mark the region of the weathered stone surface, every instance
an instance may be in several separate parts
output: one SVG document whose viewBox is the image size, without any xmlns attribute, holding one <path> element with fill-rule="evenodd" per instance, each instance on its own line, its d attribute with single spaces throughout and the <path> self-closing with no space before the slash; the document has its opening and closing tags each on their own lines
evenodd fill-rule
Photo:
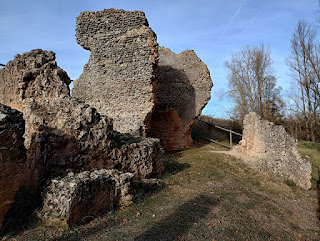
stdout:
<svg viewBox="0 0 320 241">
<path fill-rule="evenodd" d="M 83 47 L 91 51 L 90 60 L 84 68 L 84 72 L 76 82 L 73 91 L 73 96 L 95 107 L 102 113 L 114 119 L 114 127 L 117 131 L 150 136 L 160 138 L 162 146 L 168 150 L 177 150 L 190 148 L 193 143 L 191 136 L 191 127 L 210 98 L 212 83 L 207 66 L 201 61 L 193 51 L 185 51 L 178 55 L 165 48 L 159 47 L 159 63 L 157 67 L 158 48 L 155 35 L 148 25 L 144 13 L 136 11 L 128 12 L 121 10 L 111 9 L 97 12 L 82 12 L 77 20 L 77 41 Z M 158 99 L 156 107 L 154 106 Z"/>
<path fill-rule="evenodd" d="M 34 50 L 29 53 L 17 55 L 14 61 L 9 62 L 4 69 L 0 70 L 0 83 L 10 86 L 2 92 L 1 99 L 11 106 L 17 106 L 23 111 L 26 122 L 25 145 L 27 149 L 28 162 L 31 172 L 24 174 L 28 177 L 24 185 L 38 191 L 43 187 L 50 178 L 66 174 L 67 169 L 80 171 L 95 168 L 114 168 L 132 172 L 138 178 L 149 177 L 160 173 L 163 168 L 161 161 L 163 151 L 157 139 L 147 138 L 135 138 L 117 133 L 113 129 L 111 119 L 98 113 L 95 109 L 69 96 L 69 86 L 70 80 L 67 74 L 57 66 L 54 57 L 54 53 L 41 50 Z M 16 85 L 24 86 L 19 89 Z M 27 78 L 22 76 L 33 76 Z"/>
<path fill-rule="evenodd" d="M 164 151 L 160 144 L 160 140 L 155 138 L 134 137 L 126 134 L 115 132 L 113 140 L 115 148 L 112 148 L 112 153 L 110 156 L 110 161 L 108 165 L 104 164 L 105 165 L 94 164 L 94 167 L 102 168 L 106 168 L 110 166 L 109 168 L 114 168 L 125 171 L 133 173 L 137 179 L 144 178 L 149 178 L 154 177 L 161 173 L 164 169 L 162 159 Z"/>
<path fill-rule="evenodd" d="M 297 143 L 291 136 L 286 133 L 285 129 L 281 126 L 276 125 L 266 120 L 263 120 L 260 116 L 253 112 L 252 112 L 245 116 L 243 124 L 244 128 L 243 133 L 243 138 L 241 142 L 241 151 L 247 155 L 255 158 L 256 162 L 251 164 L 256 168 L 268 171 L 268 172 L 285 180 L 290 180 L 294 182 L 299 186 L 306 189 L 311 189 L 311 163 L 301 157 L 301 156 L 297 149 Z"/>
<path fill-rule="evenodd" d="M 163 152 L 158 139 L 146 138 L 136 138 L 131 136 L 127 136 L 113 131 L 112 126 L 112 120 L 99 114 L 95 109 L 86 104 L 80 103 L 69 97 L 56 99 L 50 100 L 35 101 L 33 99 L 24 105 L 26 122 L 27 127 L 25 137 L 28 150 L 28 158 L 30 161 L 32 170 L 30 180 L 34 180 L 42 186 L 53 177 L 66 175 L 65 174 L 68 169 L 80 171 L 95 168 L 104 168 L 109 169 L 114 168 L 134 173 L 136 178 L 155 176 L 163 170 L 161 159 Z"/>
<path fill-rule="evenodd" d="M 131 202 L 130 185 L 133 174 L 129 173 L 123 173 L 116 170 L 111 170 L 99 169 L 91 172 L 87 171 L 76 174 L 70 172 L 63 178 L 57 178 L 52 180 L 50 186 L 45 190 L 44 197 L 43 207 L 39 214 L 43 221 L 48 225 L 68 227 L 75 224 L 86 222 L 88 218 L 95 218 L 118 206 L 127 204 Z"/>
<path fill-rule="evenodd" d="M 193 143 L 191 136 L 191 129 L 194 122 L 210 99 L 212 86 L 213 86 L 208 68 L 197 56 L 194 51 L 190 50 L 185 51 L 177 55 L 167 48 L 159 47 L 159 62 L 156 71 L 156 75 L 157 83 L 156 88 L 158 99 L 158 103 L 151 119 L 150 128 L 148 131 L 148 136 L 160 138 L 162 147 L 167 150 L 178 150 L 190 148 Z"/>
<path fill-rule="evenodd" d="M 143 136 L 149 127 L 150 117 L 155 105 L 154 88 L 154 67 L 157 61 L 157 47 L 156 36 L 149 26 L 144 13 L 139 11 L 128 12 L 123 10 L 109 9 L 108 10 L 89 12 L 82 12 L 77 19 L 77 27 L 76 32 L 77 42 L 84 48 L 91 51 L 89 62 L 85 65 L 84 70 L 79 79 L 75 81 L 73 90 L 72 92 L 73 96 L 97 108 L 100 113 L 108 116 L 114 119 L 114 129 L 122 133 L 138 134 Z"/>
<path fill-rule="evenodd" d="M 22 111 L 23 100 L 30 98 L 34 98 L 38 100 L 43 99 L 48 99 L 57 98 L 63 96 L 68 96 L 70 92 L 69 87 L 71 81 L 66 72 L 57 66 L 55 59 L 55 53 L 49 51 L 45 51 L 40 49 L 36 49 L 21 55 L 16 55 L 14 60 L 9 62 L 3 69 L 0 69 L 0 103 L 10 106 L 15 109 Z"/>
<path fill-rule="evenodd" d="M 26 123 L 25 144 L 28 151 L 28 159 L 31 169 L 30 182 L 35 187 L 31 189 L 39 190 L 39 186 L 43 186 L 47 180 L 53 177 L 64 175 L 68 168 L 79 170 L 93 160 L 99 159 L 103 160 L 106 159 L 108 151 L 110 147 L 110 140 L 113 135 L 112 125 L 112 121 L 105 117 L 101 117 L 99 113 L 93 108 L 88 105 L 80 103 L 69 97 L 59 99 L 45 100 L 37 101 L 33 99 L 26 100 L 23 106 Z M 36 183 L 32 183 L 33 179 Z"/>
<path fill-rule="evenodd" d="M 26 163 L 26 150 L 24 146 L 24 140 L 23 136 L 25 128 L 25 123 L 21 112 L 14 110 L 7 106 L 0 104 L 0 229 L 1 227 L 4 216 L 9 209 L 14 200 L 15 195 L 23 181 L 23 176 L 27 168 Z"/>
</svg>

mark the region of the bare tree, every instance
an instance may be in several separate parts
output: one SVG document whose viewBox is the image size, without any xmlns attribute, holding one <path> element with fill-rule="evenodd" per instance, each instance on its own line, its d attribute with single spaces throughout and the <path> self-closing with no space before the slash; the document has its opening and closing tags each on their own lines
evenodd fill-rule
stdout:
<svg viewBox="0 0 320 241">
<path fill-rule="evenodd" d="M 315 28 L 304 21 L 300 20 L 293 34 L 291 41 L 291 51 L 289 56 L 287 57 L 286 62 L 290 69 L 293 80 L 292 88 L 295 96 L 291 96 L 294 104 L 292 110 L 304 120 L 304 122 L 306 133 L 306 139 L 314 141 L 316 140 L 316 129 L 319 125 L 319 119 L 320 97 L 319 93 L 320 79 L 320 49 L 319 44 L 316 39 L 317 33 Z"/>
<path fill-rule="evenodd" d="M 229 94 L 235 102 L 234 117 L 242 121 L 245 115 L 251 111 L 254 111 L 263 117 L 272 121 L 278 121 L 281 117 L 280 111 L 283 106 L 283 102 L 281 99 L 280 94 L 281 88 L 276 86 L 276 78 L 274 69 L 272 67 L 272 61 L 270 57 L 270 50 L 262 44 L 260 47 L 250 46 L 245 47 L 239 52 L 233 55 L 230 61 L 226 61 L 225 65 L 228 71 L 228 79 L 230 91 Z"/>
</svg>

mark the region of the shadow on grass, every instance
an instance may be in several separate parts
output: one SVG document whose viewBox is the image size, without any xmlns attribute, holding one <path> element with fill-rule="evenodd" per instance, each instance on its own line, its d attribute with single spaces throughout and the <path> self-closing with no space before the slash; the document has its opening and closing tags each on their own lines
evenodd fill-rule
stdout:
<svg viewBox="0 0 320 241">
<path fill-rule="evenodd" d="M 202 137 L 195 137 L 197 138 L 193 138 L 193 148 L 200 148 L 209 144 L 213 142 L 209 141 L 207 141 L 209 140 Z"/>
<path fill-rule="evenodd" d="M 145 179 L 146 181 L 141 182 L 141 180 L 135 180 L 132 184 L 132 188 L 131 192 L 133 196 L 133 203 L 137 203 L 136 204 L 144 202 L 146 199 L 155 194 L 159 192 L 166 187 L 166 184 L 162 181 L 158 179 Z M 152 181 L 150 182 L 145 182 L 147 181 Z"/>
<path fill-rule="evenodd" d="M 153 226 L 153 227 L 138 237 L 133 240 L 138 241 L 144 241 L 167 240 L 174 240 L 178 239 L 185 233 L 196 223 L 207 216 L 211 209 L 217 205 L 219 201 L 210 195 L 202 194 L 187 202 L 182 205 L 173 213 Z"/>
<path fill-rule="evenodd" d="M 48 239 L 48 240 L 53 241 L 67 241 L 65 240 L 72 241 L 76 241 L 83 240 L 83 239 L 99 232 L 102 230 L 109 230 L 113 228 L 113 227 L 117 227 L 121 225 L 119 220 L 108 220 L 108 222 L 98 222 L 100 223 L 91 227 L 78 226 L 79 230 L 76 228 L 70 230 L 73 230 L 73 234 L 68 234 L 70 233 L 66 232 L 61 236 L 53 238 Z"/>
<path fill-rule="evenodd" d="M 165 177 L 171 176 L 183 171 L 183 170 L 188 169 L 191 165 L 187 163 L 181 163 L 176 160 L 182 155 L 178 152 L 169 152 L 165 158 L 163 160 L 164 170 L 158 178 L 159 179 L 143 179 L 146 180 L 142 182 L 138 180 L 137 180 L 132 184 L 133 190 L 133 194 L 134 198 L 133 199 L 134 203 L 140 203 L 142 202 L 150 196 L 151 196 L 156 193 L 159 192 L 166 187 L 166 183 L 162 180 L 167 178 Z M 152 182 L 147 182 L 150 181 Z"/>
<path fill-rule="evenodd" d="M 320 180 L 319 179 L 316 183 L 317 193 L 318 204 L 317 202 L 318 205 L 317 212 L 319 222 L 320 220 Z"/>
<path fill-rule="evenodd" d="M 212 196 L 204 194 L 202 194 L 187 202 L 182 205 L 173 213 L 166 218 L 157 223 L 150 229 L 138 237 L 134 238 L 135 241 L 142 241 L 171 240 L 175 240 L 182 236 L 185 233 L 196 223 L 207 216 L 211 209 L 217 205 L 219 201 Z M 103 230 L 110 230 L 121 225 L 121 220 L 109 220 L 105 223 L 101 222 L 97 225 L 93 227 L 83 228 L 77 231 L 75 229 L 72 235 L 66 234 L 49 240 L 53 241 L 64 241 L 62 240 L 75 241 L 81 240 L 85 237 L 88 237 Z"/>
<path fill-rule="evenodd" d="M 164 158 L 163 164 L 164 166 L 164 170 L 161 175 L 161 178 L 164 178 L 170 175 L 173 175 L 178 173 L 190 167 L 191 165 L 187 163 L 179 163 L 177 160 L 178 156 L 178 153 L 174 153 L 169 157 Z"/>
<path fill-rule="evenodd" d="M 122 220 L 118 218 L 112 219 L 108 218 L 107 223 L 101 220 L 96 223 L 92 226 L 84 225 L 77 225 L 71 228 L 73 232 L 71 235 L 67 232 L 62 234 L 62 236 L 57 237 L 49 239 L 52 241 L 62 241 L 66 240 L 71 241 L 76 241 L 81 240 L 85 237 L 88 237 L 97 233 L 101 232 L 101 230 L 111 230 L 113 228 L 121 226 Z M 144 187 L 144 183 L 133 182 L 133 201 L 135 204 L 142 203 L 150 196 L 156 193 L 161 191 L 165 187 L 164 183 L 152 185 L 148 187 Z M 114 209 L 110 211 L 118 212 L 118 209 Z M 153 179 L 148 179 L 151 180 Z"/>
</svg>

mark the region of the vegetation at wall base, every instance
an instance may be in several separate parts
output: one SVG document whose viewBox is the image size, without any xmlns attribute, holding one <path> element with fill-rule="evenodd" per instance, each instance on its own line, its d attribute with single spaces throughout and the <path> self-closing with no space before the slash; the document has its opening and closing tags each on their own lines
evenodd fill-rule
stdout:
<svg viewBox="0 0 320 241">
<path fill-rule="evenodd" d="M 316 168 L 320 166 L 320 143 L 318 143 L 307 141 L 299 141 L 298 145 L 298 149 L 299 151 L 305 159 L 309 160 L 313 165 L 312 168 L 312 184 L 313 188 L 316 188 L 317 181 L 319 181 L 320 180 L 318 168 Z"/>
<path fill-rule="evenodd" d="M 142 195 L 131 205 L 114 211 L 108 212 L 103 216 L 85 225 L 73 227 L 69 230 L 45 227 L 40 225 L 25 231 L 15 237 L 19 240 L 141 240 L 297 240 L 319 240 L 319 231 L 317 215 L 317 196 L 315 190 L 306 191 L 294 186 L 279 182 L 262 173 L 254 171 L 237 159 L 222 153 L 214 152 L 228 150 L 215 144 L 209 144 L 201 141 L 192 149 L 185 151 L 166 153 L 165 161 L 166 170 L 161 177 L 162 181 L 166 184 L 164 188 Z"/>
</svg>

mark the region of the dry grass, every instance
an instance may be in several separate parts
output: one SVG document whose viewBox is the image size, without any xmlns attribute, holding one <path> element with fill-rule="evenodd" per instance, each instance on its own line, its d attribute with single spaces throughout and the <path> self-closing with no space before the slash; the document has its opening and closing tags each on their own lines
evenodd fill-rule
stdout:
<svg viewBox="0 0 320 241">
<path fill-rule="evenodd" d="M 166 184 L 161 190 L 139 195 L 131 206 L 111 212 L 87 225 L 79 226 L 67 231 L 45 228 L 40 225 L 25 231 L 15 238 L 19 240 L 151 240 L 290 240 L 319 240 L 319 229 L 317 215 L 317 200 L 315 191 L 307 191 L 281 183 L 276 182 L 266 175 L 258 174 L 236 159 L 225 154 L 211 153 L 212 149 L 219 150 L 223 148 L 213 144 L 207 144 L 198 146 L 190 150 L 166 154 L 165 159 L 166 172 L 161 177 Z"/>
</svg>

